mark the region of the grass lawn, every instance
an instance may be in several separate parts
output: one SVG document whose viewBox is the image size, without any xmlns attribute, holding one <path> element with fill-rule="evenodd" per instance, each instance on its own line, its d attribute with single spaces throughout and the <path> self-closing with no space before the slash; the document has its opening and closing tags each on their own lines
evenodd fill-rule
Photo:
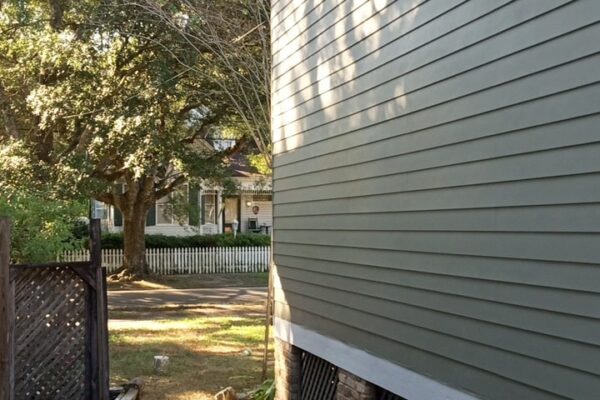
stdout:
<svg viewBox="0 0 600 400">
<path fill-rule="evenodd" d="M 111 384 L 119 384 L 140 376 L 146 383 L 144 400 L 171 399 L 175 400 L 210 399 L 222 388 L 232 386 L 239 392 L 248 391 L 261 383 L 262 357 L 264 334 L 264 305 L 217 305 L 195 309 L 175 310 L 154 310 L 146 312 L 118 311 L 111 312 L 109 325 L 110 339 Z M 153 355 L 166 355 L 170 357 L 169 373 L 163 376 L 153 376 Z M 251 355 L 243 354 L 248 349 Z"/>
<path fill-rule="evenodd" d="M 262 273 L 217 274 L 203 275 L 171 275 L 155 276 L 144 280 L 129 282 L 108 282 L 108 290 L 141 290 L 164 289 L 179 289 L 202 288 L 235 287 L 266 287 L 268 284 L 268 272 Z"/>
</svg>

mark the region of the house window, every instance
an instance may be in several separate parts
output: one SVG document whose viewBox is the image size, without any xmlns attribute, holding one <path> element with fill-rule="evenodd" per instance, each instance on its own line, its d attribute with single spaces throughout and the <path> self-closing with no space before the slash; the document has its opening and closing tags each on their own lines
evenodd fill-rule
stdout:
<svg viewBox="0 0 600 400">
<path fill-rule="evenodd" d="M 188 215 L 183 216 L 183 215 L 178 216 L 177 213 L 181 214 L 187 205 L 188 193 L 188 187 L 185 185 L 168 195 L 156 201 L 156 220 L 157 224 L 188 224 Z"/>
<path fill-rule="evenodd" d="M 103 203 L 99 201 L 94 200 L 93 203 L 92 218 L 96 218 L 106 220 L 108 215 L 107 212 L 108 211 L 107 206 Z"/>
<path fill-rule="evenodd" d="M 202 193 L 202 224 L 217 224 L 217 208 L 216 210 L 217 197 L 216 193 L 212 193 Z"/>
<path fill-rule="evenodd" d="M 236 143 L 236 139 L 214 139 L 213 142 L 213 147 L 218 151 L 223 151 L 230 148 L 234 147 Z"/>
</svg>

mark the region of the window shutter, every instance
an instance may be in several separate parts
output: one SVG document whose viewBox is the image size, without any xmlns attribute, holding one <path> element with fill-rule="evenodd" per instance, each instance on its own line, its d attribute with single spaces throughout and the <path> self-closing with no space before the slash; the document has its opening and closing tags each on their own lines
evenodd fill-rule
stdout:
<svg viewBox="0 0 600 400">
<path fill-rule="evenodd" d="M 121 211 L 116 207 L 113 206 L 113 222 L 115 227 L 118 227 L 123 226 L 123 219 Z"/>
<path fill-rule="evenodd" d="M 113 222 L 115 227 L 119 227 L 123 226 L 123 216 L 121 211 L 115 206 L 113 206 Z M 115 186 L 116 192 L 122 194 L 124 191 L 124 185 L 122 184 L 117 184 Z"/>
<path fill-rule="evenodd" d="M 205 215 L 205 196 L 203 195 L 201 196 L 200 197 L 200 202 L 201 200 L 200 209 L 201 223 L 202 225 L 206 224 Z"/>
<path fill-rule="evenodd" d="M 199 208 L 198 199 L 199 201 L 199 192 L 198 187 L 191 186 L 189 189 L 189 225 L 194 226 L 198 226 L 200 221 Z"/>
<path fill-rule="evenodd" d="M 146 220 L 146 226 L 151 226 L 156 225 L 156 203 L 154 203 L 152 207 L 149 209 Z"/>
</svg>

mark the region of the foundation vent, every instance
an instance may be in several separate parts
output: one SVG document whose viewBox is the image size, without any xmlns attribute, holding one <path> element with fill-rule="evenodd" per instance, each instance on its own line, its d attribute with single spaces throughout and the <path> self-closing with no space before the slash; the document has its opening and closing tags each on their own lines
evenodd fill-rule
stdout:
<svg viewBox="0 0 600 400">
<path fill-rule="evenodd" d="M 301 367 L 301 400 L 334 400 L 338 381 L 338 370 L 336 366 L 316 356 L 306 352 L 302 352 Z"/>
</svg>

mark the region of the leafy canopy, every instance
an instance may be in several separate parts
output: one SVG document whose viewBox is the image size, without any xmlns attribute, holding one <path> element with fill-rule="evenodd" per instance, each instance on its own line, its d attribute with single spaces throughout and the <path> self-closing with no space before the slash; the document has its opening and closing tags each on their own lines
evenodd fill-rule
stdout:
<svg viewBox="0 0 600 400">
<path fill-rule="evenodd" d="M 220 88 L 212 78 L 226 79 L 225 75 L 212 63 L 210 54 L 201 54 L 160 18 L 132 4 L 118 1 L 27 1 L 5 2 L 0 10 L 0 102 L 2 113 L 0 139 L 5 146 L 12 141 L 26 149 L 28 160 L 34 167 L 34 179 L 55 182 L 65 194 L 90 196 L 105 193 L 103 200 L 114 204 L 113 182 L 138 182 L 144 178 L 152 180 L 152 193 L 158 197 L 172 191 L 189 176 L 211 177 L 219 173 L 223 156 L 205 144 L 218 125 L 225 124 L 232 112 Z M 177 6 L 172 6 L 169 11 L 177 14 Z"/>
<path fill-rule="evenodd" d="M 2 212 L 17 220 L 16 236 L 31 237 L 17 256 L 35 260 L 41 257 L 32 253 L 35 248 L 46 254 L 69 242 L 66 226 L 80 210 L 79 204 L 92 197 L 117 206 L 127 215 L 135 213 L 143 218 L 146 211 L 155 200 L 170 193 L 191 177 L 214 180 L 222 179 L 226 157 L 231 150 L 219 152 L 206 144 L 222 127 L 240 125 L 228 91 L 232 71 L 249 71 L 242 66 L 231 68 L 234 57 L 228 63 L 218 62 L 213 48 L 174 29 L 173 20 L 181 28 L 190 23 L 205 23 L 198 15 L 189 13 L 189 2 L 164 2 L 151 9 L 142 2 L 126 2 L 114 0 L 0 0 L 0 187 Z M 246 132 L 233 128 L 243 145 Z M 126 183 L 127 193 L 122 193 L 114 183 Z M 57 240 L 36 245 L 50 236 Z M 183 25 L 181 17 L 192 16 Z"/>
</svg>

